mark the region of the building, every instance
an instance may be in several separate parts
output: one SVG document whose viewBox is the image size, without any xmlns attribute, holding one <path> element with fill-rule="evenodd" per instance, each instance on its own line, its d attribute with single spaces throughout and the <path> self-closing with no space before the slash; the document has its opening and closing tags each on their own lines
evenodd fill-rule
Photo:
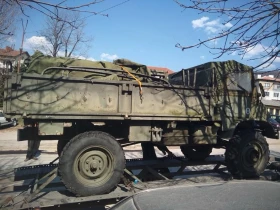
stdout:
<svg viewBox="0 0 280 210">
<path fill-rule="evenodd" d="M 17 66 L 17 62 L 20 61 L 20 63 L 24 63 L 22 62 L 29 56 L 28 52 L 25 52 L 25 51 L 20 54 L 20 52 L 19 50 L 15 50 L 12 48 L 7 46 L 5 49 L 0 49 L 0 70 L 7 70 L 12 71 L 13 69 L 13 67 Z"/>
<path fill-rule="evenodd" d="M 258 83 L 261 83 L 264 89 L 265 92 L 265 96 L 266 97 L 262 98 L 262 102 L 267 106 L 268 110 L 269 113 L 273 115 L 280 115 L 280 80 L 279 78 L 275 78 L 274 75 L 263 76 L 258 74 L 256 80 L 260 82 Z"/>
<path fill-rule="evenodd" d="M 167 68 L 161 67 L 147 66 L 147 67 L 150 71 L 152 75 L 152 76 L 166 78 L 164 77 L 168 77 L 168 75 L 174 73 L 174 71 Z"/>
</svg>

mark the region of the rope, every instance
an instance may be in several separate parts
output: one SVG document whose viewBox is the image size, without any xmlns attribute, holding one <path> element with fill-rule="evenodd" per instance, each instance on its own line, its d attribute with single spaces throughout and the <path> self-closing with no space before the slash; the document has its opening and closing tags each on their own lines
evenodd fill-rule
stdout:
<svg viewBox="0 0 280 210">
<path fill-rule="evenodd" d="M 132 72 L 130 72 L 125 68 L 122 66 L 121 65 L 121 69 L 125 71 L 138 82 L 139 86 L 139 93 L 141 97 L 143 93 L 142 88 L 142 82 L 132 74 L 130 73 Z"/>
</svg>

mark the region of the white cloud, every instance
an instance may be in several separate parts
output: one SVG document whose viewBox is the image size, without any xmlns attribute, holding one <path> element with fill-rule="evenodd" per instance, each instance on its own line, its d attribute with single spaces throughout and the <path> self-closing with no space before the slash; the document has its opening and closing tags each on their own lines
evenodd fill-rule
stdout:
<svg viewBox="0 0 280 210">
<path fill-rule="evenodd" d="M 25 40 L 24 45 L 24 49 L 36 50 L 40 50 L 43 53 L 47 55 L 50 55 L 50 51 L 47 49 L 51 49 L 52 47 L 51 43 L 43 36 L 33 36 Z M 92 57 L 87 57 L 79 55 L 77 55 L 73 54 L 72 57 L 74 58 L 88 60 L 95 61 L 97 60 Z M 58 51 L 57 55 L 63 57 L 64 57 L 65 53 L 64 51 Z"/>
<path fill-rule="evenodd" d="M 259 44 L 255 45 L 257 46 L 247 48 L 245 51 L 246 51 L 246 54 L 243 56 L 246 58 L 250 58 L 258 55 L 262 53 L 263 52 L 264 52 L 265 47 L 263 45 Z"/>
<path fill-rule="evenodd" d="M 115 54 L 111 55 L 106 53 L 102 53 L 100 56 L 100 59 L 104 61 L 111 61 L 116 59 L 119 57 Z"/>
<path fill-rule="evenodd" d="M 200 56 L 201 59 L 205 59 L 205 56 Z"/>
<path fill-rule="evenodd" d="M 229 22 L 224 25 L 224 26 L 228 28 L 232 27 L 233 25 Z"/>
<path fill-rule="evenodd" d="M 7 41 L 11 43 L 15 43 L 16 41 L 14 37 L 11 36 L 7 38 Z"/>
<path fill-rule="evenodd" d="M 237 51 L 234 51 L 230 54 L 233 56 L 235 56 L 237 53 Z"/>
<path fill-rule="evenodd" d="M 222 30 L 222 29 L 226 29 L 232 27 L 232 24 L 229 22 L 225 24 L 220 23 L 220 19 L 214 19 L 216 20 L 207 21 L 211 18 L 207 17 L 204 17 L 204 15 L 202 18 L 198 19 L 192 21 L 192 27 L 195 28 L 204 28 L 205 31 L 209 34 L 217 33 L 218 32 Z"/>
<path fill-rule="evenodd" d="M 86 60 L 95 61 L 97 60 L 91 57 L 87 57 L 79 55 L 81 56 L 77 56 L 73 55 L 74 58 Z"/>
<path fill-rule="evenodd" d="M 258 44 L 253 47 L 248 47 L 245 51 L 246 55 L 245 53 L 244 58 L 251 58 L 255 56 L 261 55 L 262 53 L 266 53 L 267 50 L 268 52 L 272 50 L 272 48 L 266 46 L 261 44 Z"/>
<path fill-rule="evenodd" d="M 257 70 L 273 70 L 277 69 L 277 66 L 276 65 L 272 63 L 273 64 L 264 63 L 266 64 L 264 64 L 257 68 Z"/>
<path fill-rule="evenodd" d="M 199 19 L 197 19 L 192 21 L 192 24 L 193 28 L 199 28 L 204 26 L 206 21 L 209 20 L 209 17 L 203 17 Z"/>
<path fill-rule="evenodd" d="M 51 47 L 51 43 L 43 36 L 33 36 L 25 40 L 24 45 L 23 44 L 24 49 L 39 50 L 45 54 L 49 54 L 48 48 L 49 50 Z"/>
<path fill-rule="evenodd" d="M 278 57 L 273 61 L 276 62 L 280 62 L 280 57 Z"/>
</svg>

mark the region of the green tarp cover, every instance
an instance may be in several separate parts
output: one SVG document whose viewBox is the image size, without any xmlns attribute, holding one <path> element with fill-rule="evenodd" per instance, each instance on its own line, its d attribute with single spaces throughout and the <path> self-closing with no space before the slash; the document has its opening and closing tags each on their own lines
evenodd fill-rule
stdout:
<svg viewBox="0 0 280 210">
<path fill-rule="evenodd" d="M 187 69 L 183 69 L 182 71 L 174 73 L 175 74 L 170 75 L 170 83 L 173 84 L 178 84 L 182 85 L 183 84 L 183 80 L 182 79 L 183 75 L 182 73 L 184 70 L 185 74 L 185 79 L 186 85 L 195 86 L 209 86 L 211 82 L 212 83 L 216 83 L 217 86 L 224 81 L 225 81 L 226 77 L 231 77 L 231 74 L 235 73 L 239 73 L 250 72 L 250 73 L 253 78 L 253 72 L 251 67 L 238 62 L 234 60 L 227 60 L 229 61 L 217 62 L 209 62 L 196 66 Z M 212 72 L 214 71 L 214 77 L 212 73 Z M 196 71 L 196 75 L 194 77 L 194 75 Z M 195 79 L 195 83 L 194 85 L 194 81 Z M 189 79 L 189 84 L 188 82 Z"/>
<path fill-rule="evenodd" d="M 53 57 L 45 55 L 41 51 L 37 51 L 30 57 L 28 62 L 24 62 L 27 64 L 22 70 L 27 73 L 33 73 L 42 74 L 44 70 L 50 67 L 81 67 L 94 68 L 105 69 L 103 68 L 119 70 L 125 71 L 122 69 L 124 69 L 132 73 L 140 73 L 145 75 L 150 76 L 151 74 L 146 65 L 139 64 L 134 62 L 126 59 L 117 59 L 112 62 L 102 61 L 95 61 L 80 59 L 64 57 Z M 117 80 L 119 79 L 116 74 L 112 74 L 108 76 L 105 76 L 101 74 L 88 72 L 76 71 L 71 71 L 68 75 L 69 77 L 96 78 L 108 80 Z M 43 74 L 51 74 L 53 75 L 58 74 L 62 74 L 62 71 L 50 70 Z M 138 78 L 141 80 L 143 78 Z"/>
</svg>

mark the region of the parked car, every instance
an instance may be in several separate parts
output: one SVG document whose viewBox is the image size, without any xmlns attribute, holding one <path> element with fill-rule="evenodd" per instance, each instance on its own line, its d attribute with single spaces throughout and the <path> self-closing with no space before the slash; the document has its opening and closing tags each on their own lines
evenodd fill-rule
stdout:
<svg viewBox="0 0 280 210">
<path fill-rule="evenodd" d="M 11 119 L 9 119 L 5 117 L 3 112 L 0 112 L 0 127 L 5 126 L 10 126 L 8 125 L 12 126 L 16 126 L 17 124 L 17 120 L 15 118 Z"/>
<path fill-rule="evenodd" d="M 275 120 L 279 123 L 280 123 L 280 116 L 278 115 L 270 115 L 270 119 L 271 118 Z"/>
<path fill-rule="evenodd" d="M 280 132 L 280 123 L 275 120 L 276 119 L 270 118 L 269 117 L 268 121 L 272 126 L 276 135 L 278 136 L 278 139 L 280 139 L 279 130 Z"/>
<path fill-rule="evenodd" d="M 171 186 L 142 191 L 126 198 L 122 200 L 108 210 L 133 210 L 146 209 L 150 210 L 177 209 L 189 209 L 187 210 L 200 209 L 202 210 L 211 209 L 221 210 L 225 209 L 229 210 L 242 209 L 245 207 L 247 209 L 279 209 L 280 202 L 279 193 L 280 183 L 270 181 L 250 180 L 242 181 L 233 181 L 225 182 L 207 183 L 191 185 Z M 162 199 L 167 197 L 169 199 Z M 265 192 L 261 189 L 265 189 Z"/>
</svg>

